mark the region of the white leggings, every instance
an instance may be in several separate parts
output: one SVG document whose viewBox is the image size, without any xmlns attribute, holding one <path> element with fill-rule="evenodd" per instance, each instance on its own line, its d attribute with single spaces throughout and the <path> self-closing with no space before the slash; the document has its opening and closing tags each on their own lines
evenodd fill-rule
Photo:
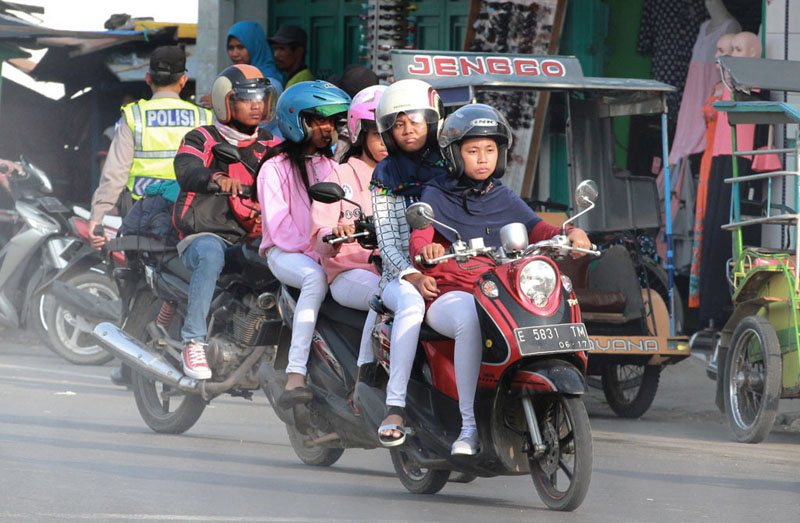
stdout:
<svg viewBox="0 0 800 523">
<path fill-rule="evenodd" d="M 425 314 L 425 304 L 424 300 L 414 285 L 403 279 L 395 279 L 386 285 L 382 293 L 382 302 L 395 313 L 391 336 L 390 375 L 387 387 L 386 405 L 404 407 L 408 382 L 416 353 L 421 325 Z"/>
<path fill-rule="evenodd" d="M 313 335 L 319 310 L 328 289 L 327 278 L 321 266 L 311 258 L 301 253 L 288 253 L 277 247 L 272 247 L 268 252 L 267 258 L 269 267 L 274 276 L 285 285 L 301 289 L 294 313 L 292 329 L 292 337 L 286 372 L 305 375 Z"/>
<path fill-rule="evenodd" d="M 455 339 L 454 357 L 455 375 L 459 399 L 459 407 L 462 419 L 462 427 L 476 425 L 474 414 L 474 401 L 480 369 L 482 348 L 479 321 L 473 296 L 469 293 L 461 291 L 451 291 L 442 295 L 431 304 L 426 315 L 426 323 L 439 333 Z"/>
<path fill-rule="evenodd" d="M 376 320 L 377 313 L 368 306 L 372 296 L 380 293 L 379 284 L 381 276 L 363 269 L 357 268 L 342 272 L 331 282 L 330 287 L 331 294 L 335 301 L 343 306 L 355 309 L 369 311 L 362 333 L 357 364 L 359 367 L 374 360 L 371 344 L 371 332 Z"/>
</svg>

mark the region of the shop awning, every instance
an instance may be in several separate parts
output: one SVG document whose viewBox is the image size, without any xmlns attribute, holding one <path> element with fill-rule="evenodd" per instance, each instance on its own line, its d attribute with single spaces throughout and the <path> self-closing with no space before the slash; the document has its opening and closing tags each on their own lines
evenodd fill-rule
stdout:
<svg viewBox="0 0 800 523">
<path fill-rule="evenodd" d="M 747 90 L 758 89 L 774 91 L 800 92 L 800 61 L 736 57 L 726 56 L 717 59 L 721 66 L 728 72 L 734 87 L 739 90 Z"/>
</svg>

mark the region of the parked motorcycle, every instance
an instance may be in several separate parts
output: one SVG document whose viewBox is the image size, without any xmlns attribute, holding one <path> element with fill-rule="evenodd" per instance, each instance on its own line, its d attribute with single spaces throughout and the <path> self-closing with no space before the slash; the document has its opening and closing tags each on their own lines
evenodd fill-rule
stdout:
<svg viewBox="0 0 800 523">
<path fill-rule="evenodd" d="M 475 404 L 482 450 L 474 457 L 452 456 L 449 449 L 459 433 L 460 421 L 453 363 L 453 342 L 423 325 L 420 337 L 421 348 L 408 385 L 405 425 L 411 429 L 405 445 L 391 450 L 392 461 L 401 483 L 411 492 L 423 494 L 438 493 L 455 470 L 466 477 L 531 474 L 537 492 L 548 507 L 557 510 L 575 510 L 585 498 L 591 480 L 592 444 L 589 420 L 580 396 L 585 392 L 586 351 L 590 344 L 569 279 L 560 275 L 552 260 L 575 250 L 564 235 L 528 246 L 525 226 L 511 223 L 501 231 L 502 248 L 485 247 L 480 240 L 457 241 L 443 258 L 465 261 L 478 256 L 492 261 L 473 288 L 480 317 L 485 348 Z M 362 370 L 362 380 L 355 386 L 355 362 L 365 314 L 338 306 L 328 297 L 320 310 L 308 365 L 308 385 L 313 393 L 313 400 L 288 412 L 277 407 L 276 400 L 285 382 L 279 363 L 284 362 L 290 336 L 281 332 L 275 367 L 263 367 L 264 389 L 278 415 L 286 424 L 294 451 L 307 464 L 328 465 L 336 461 L 346 447 L 378 447 L 377 429 L 385 415 L 385 387 L 389 370 L 392 314 L 376 297 L 372 306 L 381 314 L 371 336 L 377 362 Z M 425 203 L 410 205 L 406 218 L 413 228 L 424 228 L 434 222 L 433 210 Z M 343 198 L 343 191 L 337 185 L 323 183 L 311 187 L 312 198 L 329 204 Z M 570 221 L 593 208 L 598 189 L 591 181 L 579 185 L 575 198 L 583 211 Z M 283 287 L 279 307 L 286 326 L 290 325 L 296 290 Z M 365 230 L 365 222 L 356 222 L 356 231 Z"/>
<path fill-rule="evenodd" d="M 8 173 L 11 198 L 14 202 L 14 211 L 5 213 L 9 219 L 16 216 L 16 221 L 22 225 L 14 231 L 12 237 L 0 248 L 0 324 L 13 327 L 27 326 L 44 337 L 47 331 L 47 301 L 42 293 L 36 292 L 38 287 L 45 279 L 67 263 L 63 256 L 72 241 L 68 236 L 68 220 L 72 213 L 62 202 L 52 196 L 52 184 L 45 173 L 22 156 L 20 162 L 22 170 Z M 4 164 L 3 171 L 8 172 Z"/>
<path fill-rule="evenodd" d="M 182 349 L 180 331 L 186 312 L 191 271 L 184 266 L 175 247 L 147 237 L 125 236 L 106 242 L 108 252 L 125 252 L 127 267 L 113 270 L 121 296 L 123 328 L 107 321 L 100 322 L 93 330 L 96 339 L 135 371 L 132 385 L 137 407 L 145 423 L 156 432 L 177 434 L 188 430 L 198 420 L 210 400 L 225 393 L 249 399 L 259 387 L 258 368 L 262 361 L 272 361 L 281 321 L 276 308 L 278 283 L 269 271 L 266 260 L 258 254 L 261 235 L 249 235 L 226 251 L 225 266 L 217 284 L 208 327 L 206 355 L 213 377 L 209 380 L 198 380 L 185 376 L 182 371 Z M 238 151 L 224 144 L 214 146 L 214 154 L 233 163 L 238 160 Z M 253 186 L 243 186 L 242 198 L 248 198 Z M 229 193 L 218 192 L 218 197 L 230 197 Z"/>
<path fill-rule="evenodd" d="M 81 308 L 68 306 L 69 300 L 74 299 L 76 291 L 82 293 L 106 314 L 103 318 L 118 322 L 119 310 L 117 287 L 111 275 L 109 264 L 124 265 L 124 255 L 115 252 L 109 260 L 92 248 L 89 239 L 89 211 L 75 205 L 72 209 L 74 214 L 68 221 L 70 237 L 74 240 L 62 256 L 69 261 L 38 290 L 45 300 L 44 313 L 47 327 L 44 338 L 50 348 L 71 363 L 82 365 L 102 365 L 115 357 L 98 345 L 92 334 L 94 316 L 86 314 Z M 121 218 L 114 216 L 105 216 L 97 233 L 103 233 L 108 237 L 115 237 L 121 224 Z"/>
</svg>

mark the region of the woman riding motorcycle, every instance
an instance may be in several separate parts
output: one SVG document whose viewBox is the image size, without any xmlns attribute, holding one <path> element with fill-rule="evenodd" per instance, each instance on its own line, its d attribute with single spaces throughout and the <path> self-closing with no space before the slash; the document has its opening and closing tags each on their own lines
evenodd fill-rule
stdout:
<svg viewBox="0 0 800 523">
<path fill-rule="evenodd" d="M 424 183 L 447 173 L 436 142 L 443 111 L 438 93 L 428 84 L 420 80 L 408 79 L 396 82 L 386 89 L 376 109 L 377 128 L 390 155 L 376 166 L 371 184 L 374 223 L 384 270 L 380 282 L 382 302 L 395 312 L 391 337 L 392 357 L 386 398 L 387 416 L 379 429 L 379 438 L 383 446 L 396 446 L 405 442 L 406 434 L 404 424 L 406 391 L 417 347 L 419 334 L 425 311 L 425 299 L 433 299 L 438 295 L 435 280 L 414 268 L 408 255 L 408 240 L 411 232 L 405 217 L 406 207 L 419 199 Z"/>
<path fill-rule="evenodd" d="M 325 81 L 299 82 L 287 89 L 279 99 L 276 110 L 280 129 L 286 140 L 271 150 L 260 169 L 258 177 L 258 196 L 263 209 L 264 225 L 259 253 L 267 258 L 269 267 L 275 277 L 286 285 L 301 289 L 294 314 L 286 387 L 278 402 L 279 407 L 288 408 L 311 400 L 311 391 L 305 384 L 306 366 L 315 325 L 319 309 L 328 289 L 327 278 L 311 242 L 311 201 L 307 190 L 311 185 L 325 180 L 337 165 L 332 159 L 331 145 L 336 141 L 336 123 L 348 109 L 351 99 L 345 92 Z"/>
<path fill-rule="evenodd" d="M 255 203 L 244 204 L 239 196 L 243 185 L 254 185 L 256 167 L 269 148 L 270 134 L 258 126 L 264 120 L 273 118 L 277 96 L 274 89 L 257 68 L 247 65 L 235 65 L 225 69 L 213 83 L 212 94 L 216 123 L 199 127 L 186 134 L 174 162 L 176 177 L 181 189 L 173 211 L 173 221 L 183 240 L 177 245 L 184 265 L 192 271 L 187 312 L 181 335 L 184 344 L 183 361 L 184 373 L 196 379 L 210 379 L 211 373 L 205 354 L 205 339 L 207 332 L 207 319 L 217 279 L 223 268 L 226 248 L 248 233 L 260 233 L 261 219 L 253 209 Z M 214 157 L 212 146 L 226 142 L 237 147 L 243 161 L 229 164 Z M 214 181 L 221 191 L 231 193 L 230 198 L 219 198 L 208 187 Z"/>
<path fill-rule="evenodd" d="M 431 205 L 437 220 L 457 230 L 465 241 L 480 237 L 487 246 L 500 247 L 500 228 L 513 222 L 522 222 L 528 227 L 530 244 L 561 234 L 561 229 L 544 223 L 522 200 L 500 181 L 505 169 L 507 153 L 512 141 L 511 130 L 503 115 L 488 105 L 475 104 L 462 107 L 446 119 L 438 142 L 451 167 L 449 176 L 435 179 L 423 188 L 421 200 Z M 462 423 L 461 433 L 452 446 L 452 455 L 475 455 L 478 451 L 478 435 L 473 407 L 481 361 L 482 347 L 481 330 L 472 289 L 475 279 L 488 265 L 489 259 L 475 258 L 464 264 L 451 260 L 435 265 L 418 265 L 422 273 L 435 279 L 439 294 L 437 298 L 429 302 L 425 322 L 439 333 L 455 339 L 454 364 Z M 443 255 L 456 238 L 452 231 L 435 224 L 430 228 L 412 231 L 409 252 L 411 257 L 421 254 L 426 261 Z M 575 247 L 590 248 L 591 244 L 583 230 L 572 228 L 567 235 Z"/>
<path fill-rule="evenodd" d="M 355 233 L 354 220 L 372 215 L 371 193 L 369 187 L 373 171 L 377 163 L 387 156 L 387 152 L 378 132 L 375 121 L 375 109 L 387 86 L 369 86 L 356 94 L 348 111 L 347 123 L 351 142 L 340 164 L 327 180 L 341 185 L 347 199 L 358 204 L 360 208 L 343 200 L 334 204 L 327 204 L 315 201 L 312 205 L 312 228 L 311 241 L 321 258 L 322 265 L 327 275 L 332 297 L 341 305 L 356 309 L 369 311 L 360 344 L 358 366 L 373 359 L 370 336 L 376 313 L 369 306 L 370 298 L 380 292 L 379 286 L 380 276 L 370 260 L 371 253 L 352 241 L 334 245 L 324 242 L 323 238 L 329 234 L 344 237 Z"/>
</svg>

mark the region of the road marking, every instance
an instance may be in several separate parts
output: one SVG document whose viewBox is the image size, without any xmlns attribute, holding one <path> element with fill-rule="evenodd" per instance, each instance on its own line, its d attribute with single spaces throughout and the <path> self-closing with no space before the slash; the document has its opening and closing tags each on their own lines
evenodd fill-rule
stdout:
<svg viewBox="0 0 800 523">
<path fill-rule="evenodd" d="M 151 521 L 187 521 L 218 522 L 222 523 L 233 522 L 280 523 L 317 523 L 321 518 L 295 517 L 269 517 L 235 516 L 186 515 L 176 514 L 136 514 L 114 513 L 78 513 L 74 514 L 56 513 L 40 513 L 36 514 L 26 513 L 0 513 L 0 519 L 7 520 L 20 520 L 46 518 L 53 518 L 59 520 L 84 520 L 97 521 L 120 520 Z M 356 520 L 352 518 L 342 519 L 332 519 L 326 516 L 325 521 L 329 523 L 348 523 Z M 378 522 L 391 520 L 379 520 L 369 517 L 369 521 Z"/>
<path fill-rule="evenodd" d="M 37 374 L 41 374 L 46 373 L 53 374 L 66 375 L 74 377 L 79 377 L 97 380 L 101 380 L 105 381 L 109 379 L 107 375 L 100 376 L 91 374 L 85 374 L 72 371 L 55 370 L 39 367 L 32 367 L 0 363 L 0 369 L 9 369 L 31 371 Z"/>
</svg>

